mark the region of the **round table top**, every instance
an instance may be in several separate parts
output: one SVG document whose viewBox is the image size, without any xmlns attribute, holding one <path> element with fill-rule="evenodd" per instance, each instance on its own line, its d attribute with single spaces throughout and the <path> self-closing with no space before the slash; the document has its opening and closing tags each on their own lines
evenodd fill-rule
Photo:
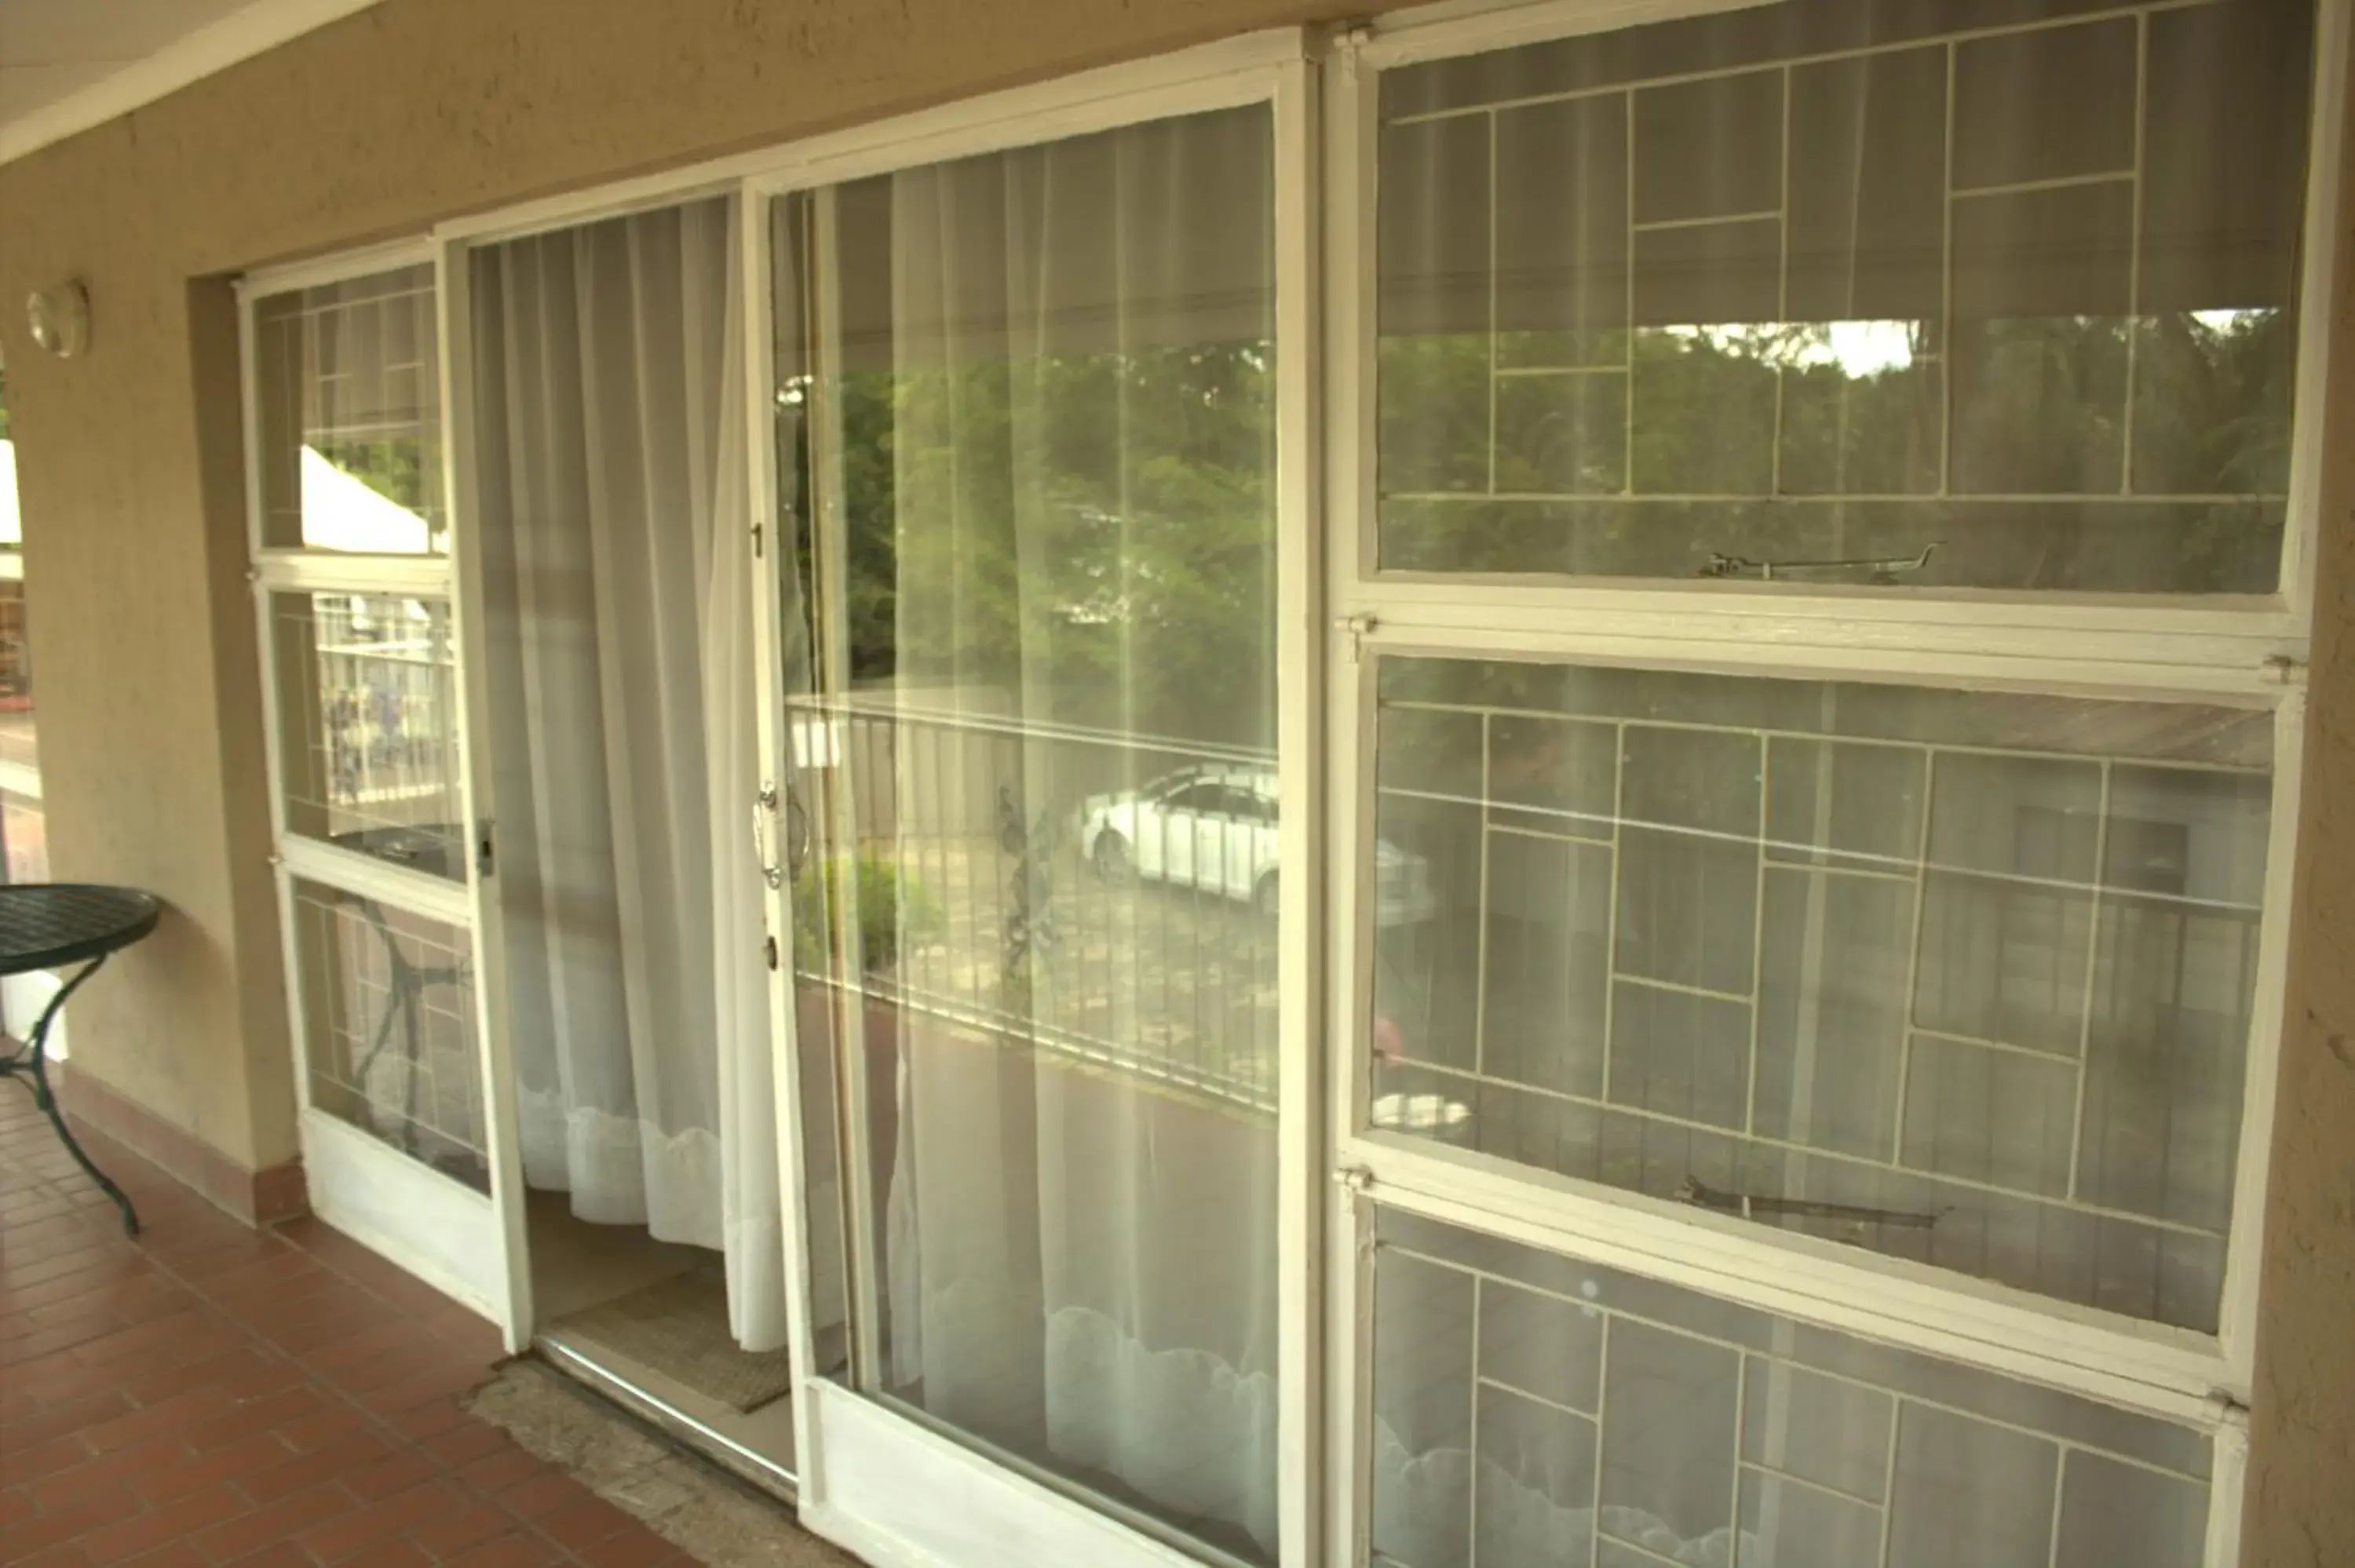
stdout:
<svg viewBox="0 0 2355 1568">
<path fill-rule="evenodd" d="M 99 958 L 138 941 L 153 930 L 160 916 L 160 905 L 152 895 L 133 889 L 94 885 L 24 884 L 0 885 L 0 974 L 13 974 Z"/>
</svg>

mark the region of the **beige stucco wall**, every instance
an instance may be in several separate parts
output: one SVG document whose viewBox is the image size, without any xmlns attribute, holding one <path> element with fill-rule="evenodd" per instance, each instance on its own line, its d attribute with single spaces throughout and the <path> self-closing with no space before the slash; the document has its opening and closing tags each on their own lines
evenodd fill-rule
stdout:
<svg viewBox="0 0 2355 1568">
<path fill-rule="evenodd" d="M 250 1169 L 293 1154 L 293 1095 L 269 876 L 251 613 L 245 580 L 233 317 L 222 277 L 258 263 L 419 230 L 436 219 L 1261 26 L 1367 10 L 1337 0 L 392 0 L 97 130 L 0 169 L 0 302 L 66 275 L 89 281 L 97 332 L 88 357 L 64 364 L 34 351 L 13 304 L 0 314 L 18 450 L 50 844 L 58 875 L 138 883 L 168 898 L 178 916 L 77 1003 L 77 1064 Z M 2355 1564 L 2355 291 L 2342 282 L 2335 477 L 2326 533 L 2282 1118 L 2274 1169 L 2246 1561 L 2268 1568 Z"/>
</svg>

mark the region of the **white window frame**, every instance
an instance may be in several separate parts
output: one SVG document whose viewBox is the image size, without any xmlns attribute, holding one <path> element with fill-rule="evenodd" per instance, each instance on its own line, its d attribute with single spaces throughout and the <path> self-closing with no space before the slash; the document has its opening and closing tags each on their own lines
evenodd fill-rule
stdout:
<svg viewBox="0 0 2355 1568">
<path fill-rule="evenodd" d="M 1348 34 L 1327 76 L 1325 153 L 1331 677 L 1327 811 L 1334 904 L 1327 986 L 1333 1026 L 1330 1116 L 1338 1183 L 1328 1219 L 1327 1264 L 1336 1332 L 1329 1347 L 1329 1451 L 1357 1458 L 1327 1468 L 1327 1530 L 1351 1565 L 1367 1561 L 1366 1446 L 1371 1404 L 1372 1216 L 1375 1202 L 1685 1286 L 1710 1295 L 2091 1396 L 2204 1430 L 2216 1440 L 2206 1560 L 2237 1562 L 2262 1224 L 2273 1131 L 2300 782 L 2331 301 L 2340 274 L 2339 193 L 2346 147 L 2350 0 L 2319 0 L 2288 513 L 2279 591 L 2234 598 L 1917 589 L 1399 572 L 1376 569 L 1374 213 L 1378 71 L 1421 61 L 1740 8 L 1750 0 L 1556 0 L 1488 6 L 1458 1 L 1387 16 Z M 2248 1063 L 2219 1333 L 2154 1324 L 1487 1157 L 1456 1152 L 1369 1126 L 1372 893 L 1361 867 L 1373 821 L 1374 665 L 1380 655 L 1524 659 L 1771 676 L 2038 690 L 2243 706 L 2273 715 L 2272 811 Z"/>
<path fill-rule="evenodd" d="M 469 686 L 474 625 L 460 600 L 454 505 L 450 555 L 373 555 L 267 544 L 256 315 L 264 301 L 306 289 L 419 266 L 436 265 L 435 322 L 445 500 L 453 489 L 452 313 L 435 246 L 420 237 L 250 273 L 238 281 L 250 582 L 252 586 L 276 891 L 301 1142 L 311 1205 L 316 1215 L 493 1321 L 511 1351 L 524 1348 L 529 1279 L 519 1244 L 524 1213 L 496 958 L 496 926 L 478 854 L 468 853 L 463 882 L 432 875 L 292 832 L 287 824 L 282 693 L 272 607 L 273 595 L 325 593 L 440 600 L 450 607 L 451 646 L 461 710 L 455 738 L 462 817 L 471 829 L 487 819 L 475 792 L 481 708 Z M 472 952 L 474 1007 L 490 1192 L 485 1194 L 403 1154 L 313 1103 L 296 891 L 297 880 L 366 897 L 461 931 Z"/>
</svg>

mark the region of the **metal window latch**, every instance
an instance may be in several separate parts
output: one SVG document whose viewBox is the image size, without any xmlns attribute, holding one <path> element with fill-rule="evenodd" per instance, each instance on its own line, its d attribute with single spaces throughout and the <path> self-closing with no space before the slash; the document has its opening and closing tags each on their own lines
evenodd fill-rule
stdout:
<svg viewBox="0 0 2355 1568">
<path fill-rule="evenodd" d="M 1697 575 L 1703 577 L 1722 579 L 1753 577 L 1761 581 L 1863 573 L 1863 580 L 1877 585 L 1893 584 L 1898 574 L 1922 570 L 1942 541 L 1928 542 L 1914 556 L 1766 560 L 1714 553 Z"/>
<path fill-rule="evenodd" d="M 2287 687 L 2303 685 L 2306 682 L 2307 667 L 2304 662 L 2289 654 L 2275 653 L 2265 657 L 2261 663 L 2261 679 L 2267 684 Z"/>
<path fill-rule="evenodd" d="M 1374 1184 L 1374 1177 L 1369 1168 L 1355 1164 L 1339 1166 L 1335 1171 L 1334 1178 L 1337 1184 L 1354 1195 L 1363 1196 L 1370 1192 Z"/>
<path fill-rule="evenodd" d="M 1709 1187 L 1689 1174 L 1673 1195 L 1678 1202 L 1749 1219 L 1789 1216 L 1920 1229 L 1933 1228 L 1944 1215 L 1936 1213 L 1882 1209 L 1869 1206 L 1726 1192 Z"/>
<path fill-rule="evenodd" d="M 1335 629 L 1345 637 L 1348 662 L 1354 665 L 1360 662 L 1366 639 L 1373 632 L 1379 622 L 1371 613 L 1361 613 L 1335 619 Z"/>
<path fill-rule="evenodd" d="M 2245 1433 L 2251 1414 L 2251 1407 L 2227 1389 L 2216 1388 L 2210 1391 L 2206 1402 L 2215 1421 L 2221 1425 Z"/>
</svg>

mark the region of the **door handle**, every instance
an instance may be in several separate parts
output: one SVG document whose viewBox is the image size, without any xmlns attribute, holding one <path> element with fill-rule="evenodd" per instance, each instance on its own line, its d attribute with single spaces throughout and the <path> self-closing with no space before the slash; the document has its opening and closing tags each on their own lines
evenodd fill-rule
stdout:
<svg viewBox="0 0 2355 1568">
<path fill-rule="evenodd" d="M 764 780 L 756 795 L 752 810 L 752 832 L 756 861 L 766 886 L 773 891 L 783 885 L 783 871 L 773 859 L 770 843 L 770 824 L 775 813 L 779 797 L 774 784 Z"/>
</svg>

